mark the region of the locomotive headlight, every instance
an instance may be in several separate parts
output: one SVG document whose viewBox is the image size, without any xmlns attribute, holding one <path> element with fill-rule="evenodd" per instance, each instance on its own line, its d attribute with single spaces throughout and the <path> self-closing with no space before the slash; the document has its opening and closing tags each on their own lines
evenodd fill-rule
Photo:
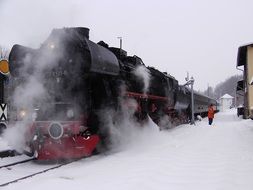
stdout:
<svg viewBox="0 0 253 190">
<path fill-rule="evenodd" d="M 67 117 L 69 118 L 73 118 L 74 116 L 74 111 L 72 109 L 68 109 L 67 112 Z"/>
<path fill-rule="evenodd" d="M 22 119 L 24 119 L 25 118 L 27 114 L 26 110 L 21 110 L 19 113 L 19 117 Z"/>
<path fill-rule="evenodd" d="M 54 44 L 50 44 L 49 46 L 52 50 L 53 48 L 54 50 L 55 46 Z"/>
<path fill-rule="evenodd" d="M 56 122 L 52 122 L 49 126 L 48 128 L 48 132 L 51 138 L 55 139 L 56 140 L 60 139 L 62 136 L 64 131 L 63 127 L 60 123 Z"/>
<path fill-rule="evenodd" d="M 54 43 L 50 43 L 47 45 L 49 49 L 55 49 L 55 44 Z"/>
</svg>

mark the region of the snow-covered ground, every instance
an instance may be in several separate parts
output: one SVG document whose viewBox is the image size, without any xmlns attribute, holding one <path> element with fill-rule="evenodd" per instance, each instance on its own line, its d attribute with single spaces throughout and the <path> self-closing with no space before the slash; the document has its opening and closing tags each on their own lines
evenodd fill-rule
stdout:
<svg viewBox="0 0 253 190">
<path fill-rule="evenodd" d="M 106 155 L 98 155 L 78 161 L 49 172 L 6 186 L 5 189 L 31 190 L 59 189 L 92 190 L 97 189 L 110 190 L 114 189 L 121 190 L 135 190 L 146 189 L 159 190 L 163 189 L 182 190 L 253 190 L 253 120 L 242 120 L 236 116 L 236 109 L 216 114 L 213 126 L 207 125 L 207 119 L 197 122 L 195 126 L 187 125 L 183 125 L 171 130 L 160 132 L 149 128 L 140 135 L 131 139 L 128 144 L 121 148 L 120 151 L 115 151 Z M 19 168 L 19 172 L 25 172 L 27 167 L 38 167 L 33 163 L 31 164 L 26 164 L 24 168 Z"/>
<path fill-rule="evenodd" d="M 0 151 L 8 150 L 11 149 L 7 142 L 7 140 L 6 142 L 3 138 L 2 140 L 2 137 L 0 137 Z"/>
</svg>

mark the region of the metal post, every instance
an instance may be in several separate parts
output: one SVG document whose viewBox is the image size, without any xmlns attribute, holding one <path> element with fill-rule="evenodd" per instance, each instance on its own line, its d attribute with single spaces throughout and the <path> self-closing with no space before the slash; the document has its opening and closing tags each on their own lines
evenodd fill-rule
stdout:
<svg viewBox="0 0 253 190">
<path fill-rule="evenodd" d="M 210 89 L 209 88 L 209 84 L 208 82 L 207 94 L 208 92 L 208 97 L 210 97 L 209 91 Z"/>
<path fill-rule="evenodd" d="M 209 84 L 208 82 L 208 87 L 207 91 L 208 95 L 207 94 L 208 98 L 208 106 L 209 104 L 209 96 L 210 98 L 209 89 Z"/>
<path fill-rule="evenodd" d="M 234 104 L 234 108 L 237 108 L 237 90 L 236 88 L 235 93 Z"/>
<path fill-rule="evenodd" d="M 187 77 L 185 78 L 187 82 L 186 83 L 184 86 L 188 86 L 191 85 L 191 124 L 194 124 L 195 126 L 194 113 L 194 91 L 193 89 L 194 79 L 192 76 L 189 80 L 189 75 L 187 72 Z"/>
<path fill-rule="evenodd" d="M 2 76 L 1 72 L 0 74 L 0 103 L 4 103 L 4 76 Z"/>
<path fill-rule="evenodd" d="M 122 36 L 120 39 L 120 48 L 122 51 Z"/>
<path fill-rule="evenodd" d="M 118 37 L 118 38 L 120 41 L 120 52 L 122 49 L 122 37 Z"/>
<path fill-rule="evenodd" d="M 194 80 L 192 76 L 191 78 L 191 109 L 192 107 L 191 114 L 192 112 L 191 117 L 191 124 L 194 124 L 195 126 L 194 115 L 194 95 L 193 91 L 194 93 L 193 88 Z"/>
<path fill-rule="evenodd" d="M 122 47 L 122 37 L 117 37 L 120 41 L 120 46 L 119 59 L 121 59 Z"/>
</svg>

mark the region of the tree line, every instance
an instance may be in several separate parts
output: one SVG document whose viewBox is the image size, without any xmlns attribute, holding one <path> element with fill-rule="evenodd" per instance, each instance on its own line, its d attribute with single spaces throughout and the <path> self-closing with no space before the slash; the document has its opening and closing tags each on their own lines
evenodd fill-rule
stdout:
<svg viewBox="0 0 253 190">
<path fill-rule="evenodd" d="M 243 77 L 242 75 L 235 75 L 226 79 L 225 81 L 221 82 L 214 87 L 214 88 L 210 86 L 203 92 L 202 92 L 203 94 L 215 99 L 219 99 L 221 97 L 225 94 L 228 94 L 232 96 L 233 97 L 235 97 L 237 83 L 240 79 L 241 81 Z"/>
</svg>

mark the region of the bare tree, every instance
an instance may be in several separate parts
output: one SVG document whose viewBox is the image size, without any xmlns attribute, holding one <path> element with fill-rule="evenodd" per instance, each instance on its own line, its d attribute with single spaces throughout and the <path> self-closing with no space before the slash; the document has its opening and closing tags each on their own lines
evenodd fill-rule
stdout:
<svg viewBox="0 0 253 190">
<path fill-rule="evenodd" d="M 228 94 L 234 97 L 235 95 L 236 90 L 237 82 L 242 79 L 242 75 L 235 75 L 233 76 L 232 76 L 228 78 L 224 81 L 220 83 L 215 87 L 214 91 L 217 98 L 219 98 L 225 94 Z"/>
<path fill-rule="evenodd" d="M 235 95 L 236 88 L 238 80 L 240 80 L 242 79 L 242 75 L 235 75 L 226 79 L 225 81 L 221 82 L 214 87 L 215 88 L 208 86 L 207 90 L 206 90 L 203 92 L 202 93 L 208 96 L 213 98 L 218 99 L 225 94 L 228 94 L 234 97 Z"/>
<path fill-rule="evenodd" d="M 0 45 L 0 59 L 8 59 L 9 53 L 10 51 L 6 48 Z"/>
<path fill-rule="evenodd" d="M 206 90 L 202 93 L 207 96 L 212 98 L 216 98 L 215 95 L 214 88 L 210 86 L 208 86 L 207 90 Z"/>
</svg>

